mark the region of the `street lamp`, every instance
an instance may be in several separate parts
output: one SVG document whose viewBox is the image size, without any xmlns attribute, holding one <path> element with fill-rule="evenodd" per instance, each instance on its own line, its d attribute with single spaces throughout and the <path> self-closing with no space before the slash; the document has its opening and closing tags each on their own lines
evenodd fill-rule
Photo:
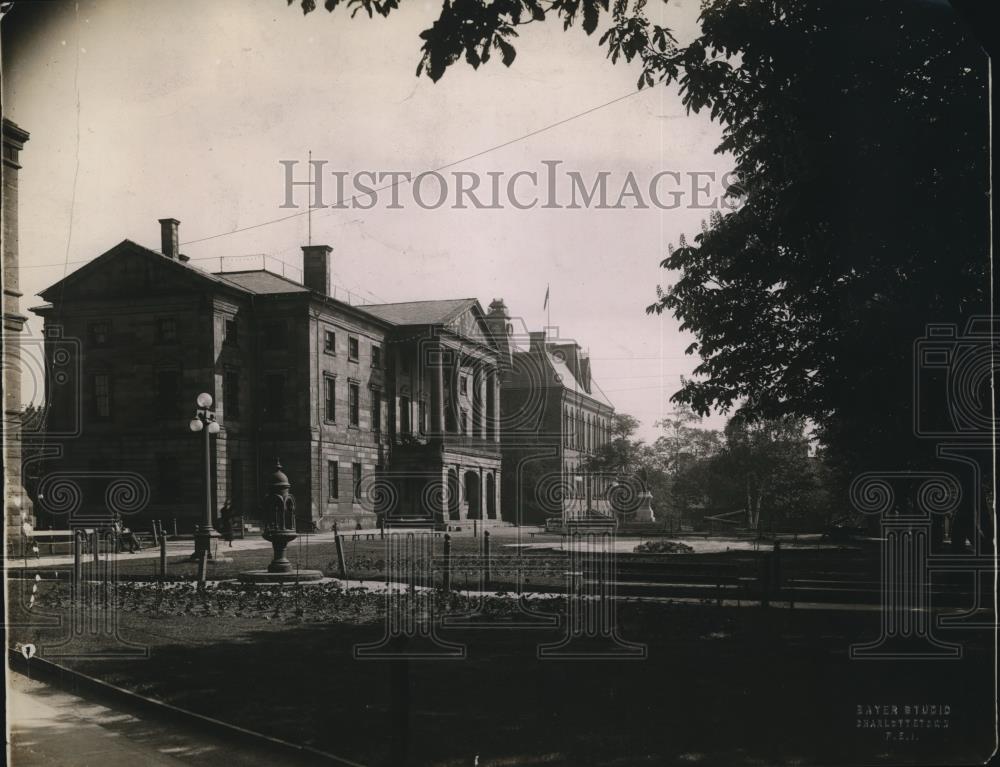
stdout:
<svg viewBox="0 0 1000 767">
<path fill-rule="evenodd" d="M 211 556 L 211 538 L 217 535 L 213 528 L 210 439 L 212 434 L 217 434 L 221 428 L 214 415 L 209 410 L 213 403 L 212 395 L 202 392 L 196 399 L 197 409 L 189 425 L 191 432 L 204 432 L 205 495 L 204 517 L 201 524 L 196 527 L 194 535 L 195 549 L 191 559 L 198 562 L 198 584 L 204 584 L 207 568 L 207 561 Z"/>
</svg>

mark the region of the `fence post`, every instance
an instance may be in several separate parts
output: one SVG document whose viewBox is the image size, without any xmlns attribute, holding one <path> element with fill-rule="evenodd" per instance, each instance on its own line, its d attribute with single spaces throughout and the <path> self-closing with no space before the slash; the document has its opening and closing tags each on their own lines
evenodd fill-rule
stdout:
<svg viewBox="0 0 1000 767">
<path fill-rule="evenodd" d="M 490 551 L 490 533 L 488 530 L 484 530 L 483 537 L 483 552 L 485 573 L 484 574 L 484 586 L 488 588 L 492 580 L 491 554 Z"/>
<path fill-rule="evenodd" d="M 444 537 L 443 557 L 444 556 L 442 584 L 444 592 L 450 592 L 451 588 L 451 535 L 446 533 Z"/>
<path fill-rule="evenodd" d="M 198 570 L 197 574 L 198 588 L 200 589 L 205 587 L 207 578 L 207 569 L 209 554 L 210 553 L 208 547 L 205 550 L 201 552 L 198 561 Z"/>
<path fill-rule="evenodd" d="M 73 588 L 74 592 L 73 596 L 75 601 L 82 592 L 82 563 L 81 559 L 82 549 L 82 539 L 81 541 L 82 532 L 78 530 L 73 530 L 73 573 L 74 581 Z"/>
<path fill-rule="evenodd" d="M 343 540 L 339 533 L 335 533 L 335 542 L 337 555 L 338 559 L 339 575 L 341 578 L 346 580 L 348 578 L 348 574 L 343 546 Z"/>
<path fill-rule="evenodd" d="M 167 570 L 166 536 L 162 535 L 159 539 L 159 543 L 160 577 L 166 580 Z"/>
<path fill-rule="evenodd" d="M 157 520 L 152 520 L 152 533 L 154 547 L 159 545 L 159 540 Z"/>
</svg>

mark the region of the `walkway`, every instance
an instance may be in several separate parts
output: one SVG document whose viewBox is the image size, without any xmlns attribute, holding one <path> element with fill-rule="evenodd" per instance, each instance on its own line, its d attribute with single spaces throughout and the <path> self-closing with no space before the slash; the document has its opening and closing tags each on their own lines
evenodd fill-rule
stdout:
<svg viewBox="0 0 1000 767">
<path fill-rule="evenodd" d="M 15 672 L 9 672 L 8 717 L 11 733 L 11 762 L 18 767 L 130 767 L 147 764 L 153 767 L 187 765 L 246 765 L 250 767 L 279 764 L 295 767 L 332 762 L 263 750 L 251 743 L 243 744 L 234 738 L 218 737 L 201 729 L 175 721 L 152 721 L 145 715 L 138 715 L 90 701 Z"/>
</svg>

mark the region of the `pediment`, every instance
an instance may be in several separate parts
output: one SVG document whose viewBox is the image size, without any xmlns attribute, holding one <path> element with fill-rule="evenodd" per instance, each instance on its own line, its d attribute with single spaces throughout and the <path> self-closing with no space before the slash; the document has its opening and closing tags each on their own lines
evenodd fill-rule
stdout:
<svg viewBox="0 0 1000 767">
<path fill-rule="evenodd" d="M 458 336 L 492 348 L 496 348 L 496 343 L 486 322 L 483 311 L 477 301 L 448 321 L 446 328 Z"/>
<path fill-rule="evenodd" d="M 183 263 L 175 261 L 128 240 L 124 241 L 39 294 L 48 301 L 84 300 L 125 297 L 165 295 L 190 292 L 219 282 L 213 278 Z"/>
</svg>

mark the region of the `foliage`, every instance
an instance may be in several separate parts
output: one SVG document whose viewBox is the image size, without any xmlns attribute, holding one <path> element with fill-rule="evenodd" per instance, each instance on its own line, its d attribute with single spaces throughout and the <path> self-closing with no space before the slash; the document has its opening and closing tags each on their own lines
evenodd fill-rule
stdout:
<svg viewBox="0 0 1000 767">
<path fill-rule="evenodd" d="M 686 351 L 701 357 L 693 377 L 684 381 L 672 400 L 701 414 L 735 412 L 745 422 L 806 418 L 826 451 L 826 466 L 842 481 L 864 470 L 915 470 L 935 463 L 932 444 L 913 438 L 914 407 L 947 408 L 946 402 L 915 403 L 913 347 L 930 322 L 964 326 L 970 317 L 986 314 L 990 303 L 987 60 L 947 2 L 891 0 L 704 0 L 700 17 L 701 35 L 680 49 L 670 31 L 649 22 L 645 0 L 445 0 L 439 18 L 422 35 L 422 57 L 417 69 L 437 82 L 449 66 L 463 59 L 476 69 L 496 51 L 507 66 L 513 64 L 518 26 L 557 20 L 568 30 L 578 22 L 589 36 L 604 24 L 599 43 L 611 61 L 640 64 L 638 87 L 677 83 L 688 111 L 708 113 L 724 130 L 717 152 L 732 155 L 739 184 L 728 191 L 741 204 L 725 215 L 714 210 L 701 234 L 670 249 L 661 264 L 672 276 L 647 311 L 672 313 L 696 339 Z M 325 8 L 347 7 L 385 16 L 398 6 L 390 0 L 327 0 Z M 315 0 L 299 0 L 306 14 L 315 8 Z M 634 455 L 605 455 L 608 462 Z"/>
<path fill-rule="evenodd" d="M 649 22 L 645 12 L 646 0 L 614 0 L 613 5 L 607 0 L 494 0 L 488 3 L 477 0 L 446 0 L 437 19 L 419 35 L 423 42 L 416 75 L 425 74 L 435 81 L 439 80 L 450 66 L 463 60 L 476 70 L 497 54 L 505 66 L 511 66 L 517 55 L 514 39 L 518 37 L 517 28 L 528 24 L 557 21 L 567 30 L 579 22 L 586 35 L 592 35 L 603 20 L 608 26 L 598 41 L 612 62 L 639 60 L 644 64 L 637 87 L 675 80 L 679 72 L 678 65 L 683 57 L 670 30 Z M 342 5 L 350 9 L 352 18 L 362 10 L 370 19 L 376 15 L 385 17 L 398 8 L 398 0 L 326 0 L 323 7 L 332 12 Z M 316 0 L 287 0 L 288 5 L 298 4 L 306 15 L 317 8 Z"/>
<path fill-rule="evenodd" d="M 734 408 L 747 419 L 805 417 L 818 426 L 817 435 L 852 470 L 915 467 L 930 457 L 912 437 L 913 345 L 930 321 L 959 322 L 986 309 L 987 272 L 985 60 L 944 4 L 852 1 L 836 3 L 713 0 L 702 9 L 702 36 L 688 49 L 701 55 L 687 58 L 681 87 L 685 104 L 692 110 L 708 109 L 725 131 L 718 151 L 734 155 L 743 205 L 726 216 L 715 214 L 705 232 L 670 252 L 662 265 L 678 275 L 649 311 L 671 311 L 697 339 L 688 351 L 702 357 L 695 375 L 673 397 L 701 413 Z"/>
<path fill-rule="evenodd" d="M 680 542 L 667 540 L 659 540 L 655 541 L 644 541 L 633 548 L 634 553 L 667 553 L 665 554 L 691 553 L 694 551 L 693 547 Z"/>
</svg>

